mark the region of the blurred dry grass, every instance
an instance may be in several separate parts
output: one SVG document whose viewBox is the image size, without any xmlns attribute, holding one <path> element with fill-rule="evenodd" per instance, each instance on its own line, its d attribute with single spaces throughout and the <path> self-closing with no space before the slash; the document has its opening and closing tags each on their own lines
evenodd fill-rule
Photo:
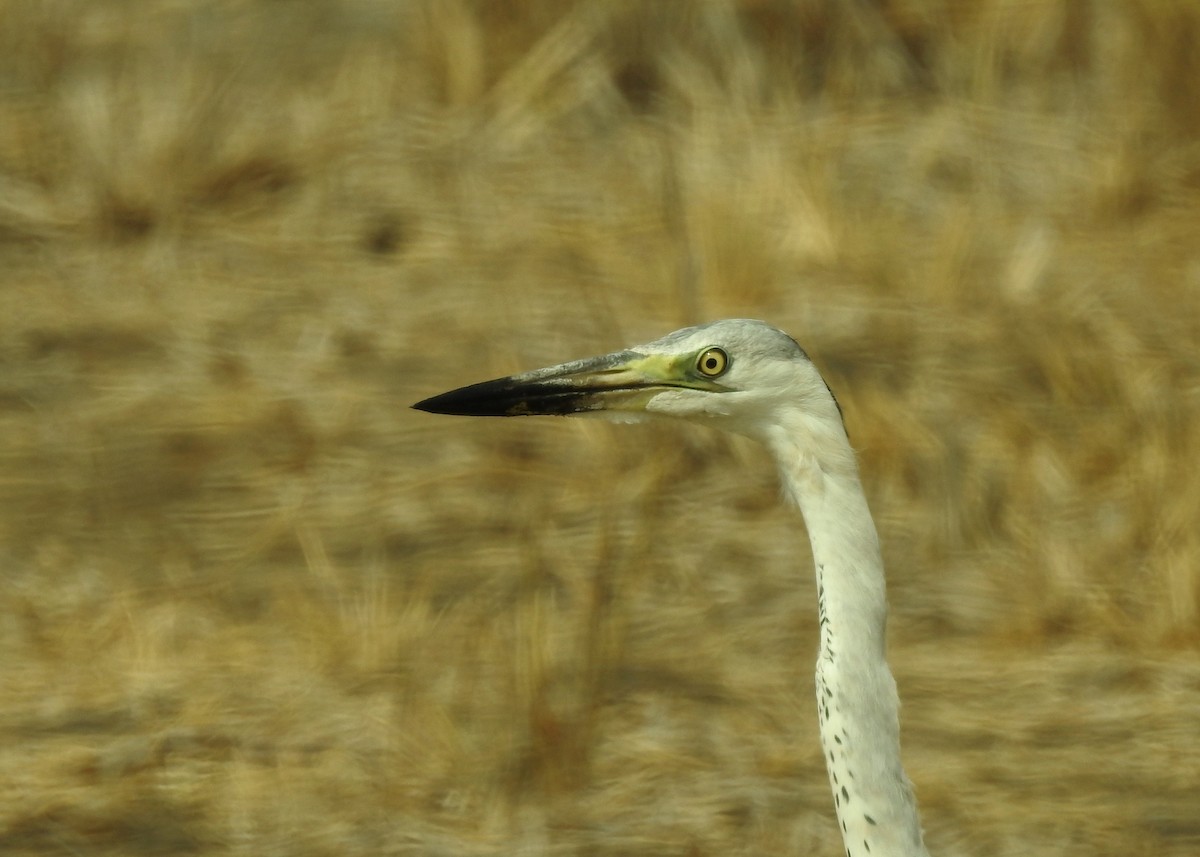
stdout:
<svg viewBox="0 0 1200 857">
<path fill-rule="evenodd" d="M 685 428 L 438 419 L 406 410 L 408 402 L 457 384 L 645 340 L 686 322 L 733 315 L 764 317 L 792 331 L 813 353 L 843 402 L 885 544 L 894 611 L 891 653 L 905 702 L 905 751 L 935 854 L 1196 854 L 1200 849 L 1200 58 L 1200 8 L 1167 0 L 1126 3 L 902 0 L 868 3 L 307 2 L 4 2 L 0 5 L 0 853 L 37 854 L 840 854 L 808 690 L 816 634 L 807 542 L 758 449 Z"/>
</svg>

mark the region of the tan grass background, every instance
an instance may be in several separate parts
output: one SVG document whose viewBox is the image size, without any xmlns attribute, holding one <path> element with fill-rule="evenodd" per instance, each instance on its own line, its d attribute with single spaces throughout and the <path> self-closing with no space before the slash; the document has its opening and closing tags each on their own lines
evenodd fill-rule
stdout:
<svg viewBox="0 0 1200 857">
<path fill-rule="evenodd" d="M 406 406 L 451 386 L 647 340 L 687 322 L 730 316 L 765 317 L 799 337 L 841 397 L 885 547 L 892 598 L 891 653 L 904 701 L 905 757 L 937 855 L 1197 855 L 1200 837 L 1200 6 L 1168 0 L 891 0 L 887 2 L 494 2 L 2 0 L 0 33 L 0 853 L 16 855 L 839 855 L 818 745 L 810 687 L 816 636 L 808 541 L 759 449 L 686 427 L 434 418 Z"/>
</svg>

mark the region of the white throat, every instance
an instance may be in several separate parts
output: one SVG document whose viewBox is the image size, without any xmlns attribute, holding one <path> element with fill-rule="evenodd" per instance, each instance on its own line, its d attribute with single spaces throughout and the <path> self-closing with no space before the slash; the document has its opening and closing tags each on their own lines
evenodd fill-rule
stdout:
<svg viewBox="0 0 1200 857">
<path fill-rule="evenodd" d="M 912 789 L 902 767 L 899 748 L 898 699 L 895 683 L 886 661 L 886 587 L 877 533 L 860 484 L 854 454 L 839 420 L 797 417 L 792 425 L 780 425 L 765 439 L 778 463 L 786 490 L 804 515 L 812 549 L 817 583 L 820 633 L 816 680 L 820 735 L 847 857 L 927 857 Z"/>
</svg>

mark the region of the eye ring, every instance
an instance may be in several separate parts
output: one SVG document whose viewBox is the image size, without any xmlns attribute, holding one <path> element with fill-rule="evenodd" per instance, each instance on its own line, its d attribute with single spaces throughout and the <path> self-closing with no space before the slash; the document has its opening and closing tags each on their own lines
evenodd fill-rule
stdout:
<svg viewBox="0 0 1200 857">
<path fill-rule="evenodd" d="M 701 352 L 696 361 L 696 370 L 705 377 L 715 378 L 727 371 L 730 361 L 727 353 L 720 347 L 712 346 Z"/>
</svg>

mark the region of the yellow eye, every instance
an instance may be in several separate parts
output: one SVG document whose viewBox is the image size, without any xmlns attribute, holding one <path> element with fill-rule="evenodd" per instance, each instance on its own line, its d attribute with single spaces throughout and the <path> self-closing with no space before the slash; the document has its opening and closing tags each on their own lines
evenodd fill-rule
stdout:
<svg viewBox="0 0 1200 857">
<path fill-rule="evenodd" d="M 728 355 L 723 349 L 714 346 L 706 349 L 699 355 L 696 365 L 698 371 L 703 375 L 710 378 L 720 376 L 727 370 L 729 363 Z"/>
</svg>

